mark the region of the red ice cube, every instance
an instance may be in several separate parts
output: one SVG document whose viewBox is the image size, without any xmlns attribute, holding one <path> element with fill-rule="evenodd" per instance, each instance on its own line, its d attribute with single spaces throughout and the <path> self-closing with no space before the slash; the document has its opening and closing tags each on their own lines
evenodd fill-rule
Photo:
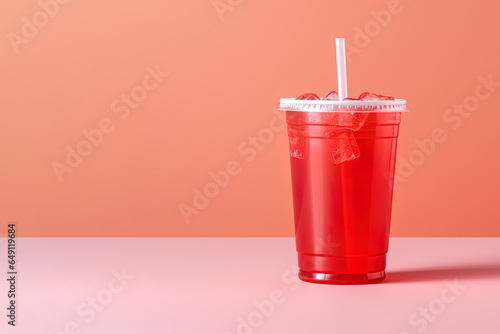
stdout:
<svg viewBox="0 0 500 334">
<path fill-rule="evenodd" d="M 320 100 L 319 96 L 313 93 L 306 93 L 297 97 L 296 100 Z"/>
<path fill-rule="evenodd" d="M 332 91 L 322 100 L 339 100 L 339 96 L 337 92 L 336 91 Z"/>
<path fill-rule="evenodd" d="M 338 125 L 341 126 L 346 127 L 354 131 L 358 131 L 363 125 L 367 117 L 368 117 L 368 113 L 357 112 L 353 113 L 349 112 L 342 112 L 344 113 L 339 113 Z"/>
<path fill-rule="evenodd" d="M 374 93 L 367 92 L 363 92 L 365 93 L 360 94 L 358 98 L 358 99 L 363 101 L 372 100 L 394 100 L 394 98 L 392 97 L 382 95 Z"/>
<path fill-rule="evenodd" d="M 360 157 L 360 152 L 352 131 L 348 130 L 344 130 L 336 133 L 332 136 L 328 138 L 328 144 L 330 152 L 331 158 L 334 164 L 338 164 L 356 159 L 356 158 Z"/>
<path fill-rule="evenodd" d="M 303 125 L 289 125 L 288 128 L 290 156 L 294 158 L 300 159 L 304 159 L 306 155 L 306 139 L 308 131 L 307 126 Z"/>
</svg>

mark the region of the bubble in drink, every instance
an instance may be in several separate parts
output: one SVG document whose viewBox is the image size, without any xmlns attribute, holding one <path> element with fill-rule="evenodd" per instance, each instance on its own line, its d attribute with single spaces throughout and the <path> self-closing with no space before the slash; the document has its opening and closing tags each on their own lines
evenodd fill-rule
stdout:
<svg viewBox="0 0 500 334">
<path fill-rule="evenodd" d="M 350 161 L 360 157 L 360 152 L 352 131 L 350 130 L 343 130 L 336 133 L 332 136 L 328 138 L 328 144 L 330 152 L 331 158 L 334 164 L 340 164 L 344 162 Z"/>
<path fill-rule="evenodd" d="M 296 100 L 320 100 L 319 96 L 317 94 L 311 93 L 306 93 L 297 97 Z"/>
</svg>

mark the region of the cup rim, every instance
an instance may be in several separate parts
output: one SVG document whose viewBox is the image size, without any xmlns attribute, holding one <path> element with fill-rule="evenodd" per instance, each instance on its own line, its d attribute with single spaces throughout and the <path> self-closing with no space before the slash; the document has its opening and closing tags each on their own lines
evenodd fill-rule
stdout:
<svg viewBox="0 0 500 334">
<path fill-rule="evenodd" d="M 329 100 L 297 100 L 294 98 L 281 98 L 278 110 L 291 111 L 316 112 L 408 112 L 406 105 L 406 100 L 402 99 L 375 101 L 365 101 L 351 100 L 347 101 Z"/>
</svg>

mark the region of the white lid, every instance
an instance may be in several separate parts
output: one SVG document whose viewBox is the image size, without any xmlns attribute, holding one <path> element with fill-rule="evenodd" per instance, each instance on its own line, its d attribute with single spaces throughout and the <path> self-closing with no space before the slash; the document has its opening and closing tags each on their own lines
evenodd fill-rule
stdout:
<svg viewBox="0 0 500 334">
<path fill-rule="evenodd" d="M 297 100 L 294 98 L 282 98 L 280 101 L 280 106 L 277 110 L 312 112 L 391 112 L 407 112 L 406 104 L 406 100 L 400 99 L 391 100 L 371 101 L 350 100 L 346 101 L 332 100 Z"/>
</svg>

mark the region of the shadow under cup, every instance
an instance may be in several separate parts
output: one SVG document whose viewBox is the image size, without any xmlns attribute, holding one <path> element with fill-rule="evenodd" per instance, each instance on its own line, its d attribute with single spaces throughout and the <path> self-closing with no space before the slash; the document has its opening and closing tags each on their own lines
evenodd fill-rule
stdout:
<svg viewBox="0 0 500 334">
<path fill-rule="evenodd" d="M 331 101 L 331 105 L 321 101 L 294 101 L 290 99 L 282 99 L 280 109 L 286 111 L 290 149 L 296 244 L 300 271 L 298 276 L 304 281 L 329 284 L 360 284 L 381 282 L 385 277 L 386 255 L 388 248 L 397 141 L 402 110 L 406 111 L 405 100 L 385 101 Z"/>
</svg>

